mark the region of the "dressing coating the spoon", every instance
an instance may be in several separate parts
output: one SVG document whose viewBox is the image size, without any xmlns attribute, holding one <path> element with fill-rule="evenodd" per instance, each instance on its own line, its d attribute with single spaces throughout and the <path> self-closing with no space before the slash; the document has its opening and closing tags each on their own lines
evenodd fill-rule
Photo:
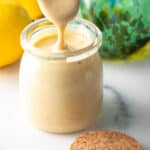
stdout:
<svg viewBox="0 0 150 150">
<path fill-rule="evenodd" d="M 38 0 L 39 5 L 44 15 L 52 22 L 56 25 L 58 33 L 58 37 L 57 46 L 59 49 L 63 49 L 65 47 L 64 38 L 64 34 L 67 23 L 73 19 L 77 14 L 79 8 L 80 0 Z"/>
</svg>

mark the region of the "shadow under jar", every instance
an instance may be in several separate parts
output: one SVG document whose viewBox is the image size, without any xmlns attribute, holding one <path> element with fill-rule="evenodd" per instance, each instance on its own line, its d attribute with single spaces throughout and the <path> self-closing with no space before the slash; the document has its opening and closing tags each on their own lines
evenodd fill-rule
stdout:
<svg viewBox="0 0 150 150">
<path fill-rule="evenodd" d="M 36 41 L 40 40 L 41 37 L 48 36 L 48 34 L 56 30 L 55 26 L 49 23 L 47 19 L 42 19 L 34 22 L 25 28 L 21 36 L 21 42 L 25 52 L 22 58 L 21 62 L 19 80 L 20 94 L 22 105 L 27 117 L 32 123 L 36 127 L 42 130 L 55 133 L 66 133 L 75 132 L 83 129 L 89 126 L 95 122 L 100 114 L 101 110 L 102 103 L 103 89 L 103 81 L 102 61 L 99 55 L 98 50 L 101 44 L 102 39 L 101 32 L 91 23 L 85 20 L 77 18 L 68 24 L 66 31 L 68 30 L 80 33 L 88 38 L 88 44 L 82 48 L 71 51 L 67 51 L 58 53 L 51 51 L 46 52 L 41 48 L 35 46 Z"/>
</svg>

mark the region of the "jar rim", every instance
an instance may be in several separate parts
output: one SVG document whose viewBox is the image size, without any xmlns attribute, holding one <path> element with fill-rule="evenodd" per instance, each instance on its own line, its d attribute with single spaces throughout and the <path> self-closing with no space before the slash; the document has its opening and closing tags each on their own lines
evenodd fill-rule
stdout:
<svg viewBox="0 0 150 150">
<path fill-rule="evenodd" d="M 91 43 L 91 44 L 86 47 L 73 51 L 71 51 L 63 53 L 53 53 L 53 55 L 47 56 L 48 55 L 43 55 L 40 53 L 38 53 L 39 48 L 35 47 L 31 42 L 29 42 L 28 36 L 31 36 L 28 34 L 35 31 L 36 27 L 38 27 L 43 24 L 43 25 L 49 23 L 50 23 L 47 18 L 43 18 L 35 21 L 30 24 L 26 27 L 24 29 L 22 32 L 21 37 L 21 44 L 23 49 L 33 55 L 36 56 L 46 59 L 55 59 L 53 60 L 60 59 L 66 59 L 66 57 L 72 57 L 78 55 L 86 53 L 84 52 L 89 52 L 93 49 L 97 48 L 97 49 L 101 46 L 102 42 L 102 33 L 98 27 L 91 22 L 87 20 L 77 17 L 72 21 L 75 21 L 85 26 L 95 34 L 95 38 Z M 54 27 L 54 25 L 50 25 L 53 27 Z M 38 32 L 37 30 L 36 32 Z"/>
</svg>

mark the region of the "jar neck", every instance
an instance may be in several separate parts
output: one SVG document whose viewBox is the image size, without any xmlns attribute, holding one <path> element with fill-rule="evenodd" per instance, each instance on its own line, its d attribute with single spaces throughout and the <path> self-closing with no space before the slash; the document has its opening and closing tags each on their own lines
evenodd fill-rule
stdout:
<svg viewBox="0 0 150 150">
<path fill-rule="evenodd" d="M 36 47 L 35 48 L 34 42 L 38 36 L 48 36 L 50 30 L 56 30 L 56 28 L 54 25 L 50 24 L 48 20 L 44 18 L 34 22 L 25 28 L 21 36 L 21 43 L 24 50 L 29 53 L 35 56 L 40 57 L 44 59 L 59 60 L 64 60 L 68 59 L 70 60 L 76 57 L 81 57 L 89 55 L 98 51 L 98 49 L 101 45 L 102 37 L 101 33 L 97 27 L 93 24 L 90 22 L 86 20 L 77 18 L 68 24 L 68 28 L 73 28 L 79 32 L 81 32 L 87 36 L 91 38 L 91 42 L 86 47 L 72 51 L 68 51 L 64 53 L 58 53 L 50 52 L 49 54 L 45 53 L 42 52 L 40 48 Z"/>
</svg>

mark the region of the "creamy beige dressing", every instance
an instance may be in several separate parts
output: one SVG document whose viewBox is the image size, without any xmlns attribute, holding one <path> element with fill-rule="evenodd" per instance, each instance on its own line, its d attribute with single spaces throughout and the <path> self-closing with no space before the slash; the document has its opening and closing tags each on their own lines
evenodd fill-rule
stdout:
<svg viewBox="0 0 150 150">
<path fill-rule="evenodd" d="M 41 57 L 37 57 L 34 53 L 35 51 L 30 50 L 31 54 L 27 52 L 23 55 L 20 72 L 20 91 L 21 99 L 23 100 L 26 111 L 33 124 L 37 127 L 43 130 L 51 132 L 64 133 L 72 132 L 80 130 L 85 128 L 92 124 L 97 118 L 101 110 L 103 93 L 102 90 L 103 86 L 102 77 L 102 61 L 99 57 L 98 51 L 98 47 L 94 47 L 94 49 L 89 49 L 92 53 L 87 52 L 84 57 L 80 54 L 75 54 L 75 58 L 74 61 L 67 61 L 67 57 L 63 59 L 54 60 L 49 57 L 49 59 Z M 79 4 L 79 0 L 38 0 L 41 8 L 46 17 L 51 21 L 57 26 L 58 34 L 59 39 L 57 39 L 57 34 L 56 30 L 47 33 L 47 31 L 43 29 L 42 34 L 35 34 L 31 39 L 31 44 L 38 49 L 36 50 L 48 57 L 50 53 L 59 55 L 60 53 L 65 56 L 66 52 L 71 53 L 78 50 L 83 48 L 87 48 L 93 41 L 92 36 L 87 37 L 88 33 L 81 32 L 74 28 L 74 32 L 72 29 L 68 29 L 64 32 L 66 25 L 70 20 L 74 18 L 77 12 Z M 54 44 L 57 43 L 57 46 Z"/>
<path fill-rule="evenodd" d="M 64 35 L 65 30 L 67 23 L 73 19 L 77 14 L 79 6 L 80 0 L 38 0 L 39 5 L 44 15 L 52 22 L 56 25 L 58 33 L 58 39 L 57 44 L 56 44 L 59 49 L 63 49 L 65 48 Z"/>
<path fill-rule="evenodd" d="M 66 62 L 66 60 L 49 61 L 35 57 L 26 53 L 23 57 L 21 67 L 20 83 L 22 99 L 24 100 L 28 115 L 32 122 L 35 126 L 41 129 L 49 132 L 64 133 L 77 131 L 87 127 L 96 121 L 98 117 L 101 110 L 102 102 L 102 63 L 99 58 L 99 54 L 97 53 L 90 55 L 85 58 L 81 58 L 75 61 L 71 62 Z M 68 33 L 66 38 L 66 42 L 71 46 L 78 49 L 79 42 L 81 46 L 88 44 L 86 36 L 84 38 L 77 33 L 74 35 Z M 45 53 L 47 48 L 48 50 L 51 43 L 52 45 L 56 40 L 56 36 L 52 37 L 41 37 L 41 40 L 35 42 L 35 46 L 39 48 Z M 77 45 L 74 44 L 74 40 L 75 41 Z M 83 45 L 80 43 L 82 41 Z"/>
<path fill-rule="evenodd" d="M 64 37 L 66 45 L 66 46 L 63 52 L 65 51 L 66 52 L 71 52 L 79 50 L 89 46 L 91 43 L 91 39 L 87 37 L 83 34 L 80 33 L 73 30 L 66 30 L 65 35 L 64 33 Z M 59 48 L 57 48 L 55 44 L 57 41 L 57 33 L 53 31 L 50 31 L 48 35 L 46 36 L 40 37 L 42 36 L 38 37 L 37 35 L 36 40 L 34 39 L 33 43 L 35 47 L 42 49 L 43 53 L 47 54 L 51 52 L 55 52 L 60 53 Z"/>
</svg>

